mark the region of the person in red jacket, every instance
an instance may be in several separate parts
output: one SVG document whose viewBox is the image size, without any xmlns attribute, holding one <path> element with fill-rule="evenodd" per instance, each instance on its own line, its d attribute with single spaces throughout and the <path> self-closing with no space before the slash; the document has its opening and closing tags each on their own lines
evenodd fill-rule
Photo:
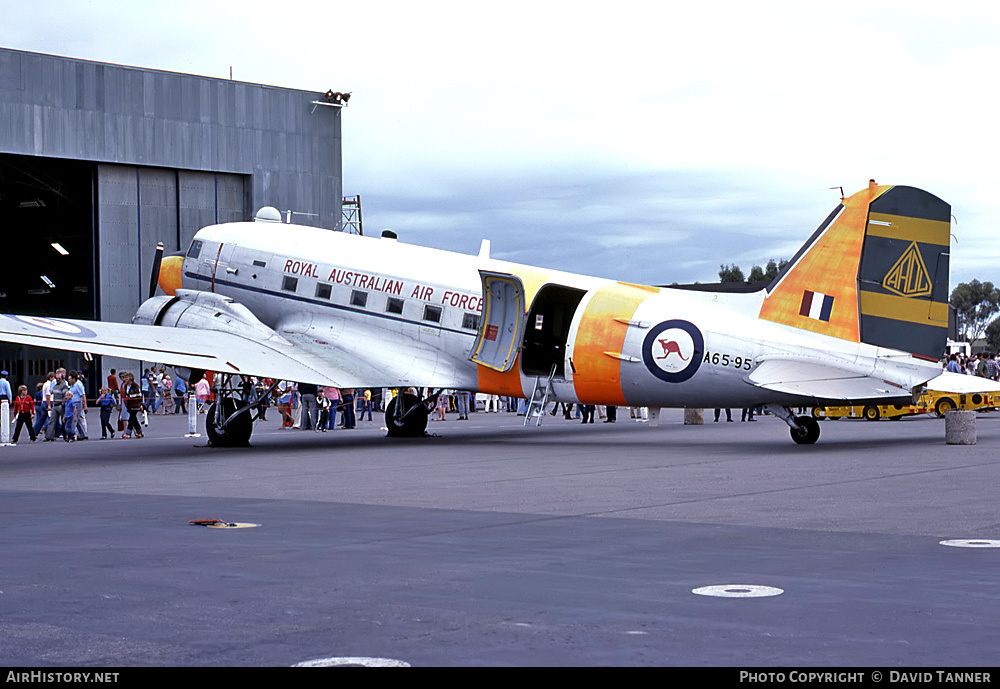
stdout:
<svg viewBox="0 0 1000 689">
<path fill-rule="evenodd" d="M 22 426 L 26 426 L 32 443 L 36 441 L 36 435 L 33 426 L 33 418 L 35 411 L 34 399 L 29 396 L 26 385 L 21 385 L 18 390 L 18 395 L 14 401 L 14 410 L 17 416 L 15 430 L 12 441 L 15 445 L 17 443 Z"/>
</svg>

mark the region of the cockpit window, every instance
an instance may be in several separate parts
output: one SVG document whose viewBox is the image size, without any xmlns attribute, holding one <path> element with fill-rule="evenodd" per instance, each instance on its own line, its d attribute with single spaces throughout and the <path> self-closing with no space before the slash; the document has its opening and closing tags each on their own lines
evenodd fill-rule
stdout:
<svg viewBox="0 0 1000 689">
<path fill-rule="evenodd" d="M 188 258 L 197 259 L 199 256 L 202 248 L 203 242 L 200 240 L 194 240 L 189 248 L 188 252 L 186 254 Z"/>
</svg>

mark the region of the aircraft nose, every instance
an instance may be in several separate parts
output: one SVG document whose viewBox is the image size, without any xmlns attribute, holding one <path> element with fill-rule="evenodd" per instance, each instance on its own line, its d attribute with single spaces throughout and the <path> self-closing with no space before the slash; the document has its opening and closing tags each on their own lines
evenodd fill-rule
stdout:
<svg viewBox="0 0 1000 689">
<path fill-rule="evenodd" d="M 158 278 L 158 284 L 165 294 L 171 296 L 175 296 L 175 291 L 182 287 L 182 270 L 184 258 L 181 254 L 163 257 Z"/>
</svg>

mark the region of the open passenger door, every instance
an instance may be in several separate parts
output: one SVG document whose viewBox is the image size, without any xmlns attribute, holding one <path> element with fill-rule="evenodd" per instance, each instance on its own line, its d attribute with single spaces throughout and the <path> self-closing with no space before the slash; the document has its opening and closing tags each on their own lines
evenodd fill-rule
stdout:
<svg viewBox="0 0 1000 689">
<path fill-rule="evenodd" d="M 484 294 L 483 314 L 476 340 L 470 358 L 473 362 L 500 372 L 506 372 L 512 368 L 518 354 L 526 320 L 525 291 L 522 281 L 517 277 L 510 274 L 480 270 Z"/>
</svg>

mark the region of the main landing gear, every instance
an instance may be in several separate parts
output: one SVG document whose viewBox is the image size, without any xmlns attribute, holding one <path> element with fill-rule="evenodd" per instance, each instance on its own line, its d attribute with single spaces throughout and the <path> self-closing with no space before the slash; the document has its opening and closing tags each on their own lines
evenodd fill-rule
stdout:
<svg viewBox="0 0 1000 689">
<path fill-rule="evenodd" d="M 206 433 L 211 447 L 248 447 L 255 417 L 259 418 L 271 393 L 278 384 L 277 380 L 268 390 L 258 389 L 249 378 L 228 374 L 217 374 L 216 379 L 219 383 L 216 392 L 217 400 L 208 407 L 206 419 Z"/>
<path fill-rule="evenodd" d="M 433 403 L 437 398 L 436 394 L 424 400 L 411 393 L 400 392 L 386 405 L 385 419 L 389 437 L 406 438 L 425 436 L 430 410 L 428 403 Z"/>
<path fill-rule="evenodd" d="M 814 417 L 807 415 L 795 416 L 789 408 L 767 405 L 766 408 L 769 412 L 785 421 L 789 425 L 791 438 L 798 444 L 815 444 L 820 435 L 820 425 Z"/>
</svg>

